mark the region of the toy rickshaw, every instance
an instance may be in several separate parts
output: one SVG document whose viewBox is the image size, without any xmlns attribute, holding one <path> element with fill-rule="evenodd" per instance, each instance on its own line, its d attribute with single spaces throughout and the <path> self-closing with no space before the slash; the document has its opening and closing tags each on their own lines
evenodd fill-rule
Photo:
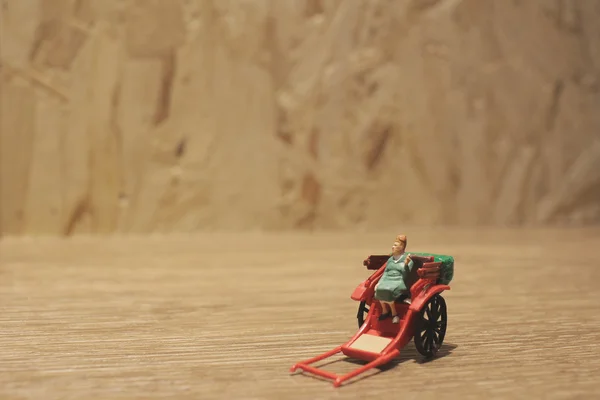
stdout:
<svg viewBox="0 0 600 400">
<path fill-rule="evenodd" d="M 344 382 L 372 368 L 386 364 L 398 356 L 401 350 L 413 339 L 417 351 L 427 358 L 434 357 L 442 345 L 445 336 L 447 324 L 447 309 L 445 301 L 441 294 L 444 290 L 450 290 L 449 284 L 453 277 L 454 269 L 454 257 L 428 253 L 410 253 L 410 258 L 414 263 L 411 274 L 405 279 L 410 291 L 410 305 L 398 298 L 393 304 L 400 319 L 398 323 L 393 323 L 389 318 L 379 320 L 383 309 L 374 298 L 375 288 L 383 274 L 390 255 L 372 255 L 362 262 L 367 269 L 376 271 L 358 286 L 351 295 L 352 299 L 359 302 L 357 318 L 359 330 L 348 342 L 316 357 L 297 363 L 291 369 L 291 373 L 299 369 L 334 381 L 334 386 L 338 387 Z M 339 376 L 333 373 L 310 366 L 316 362 L 340 353 L 350 357 L 369 362 L 347 374 Z"/>
</svg>

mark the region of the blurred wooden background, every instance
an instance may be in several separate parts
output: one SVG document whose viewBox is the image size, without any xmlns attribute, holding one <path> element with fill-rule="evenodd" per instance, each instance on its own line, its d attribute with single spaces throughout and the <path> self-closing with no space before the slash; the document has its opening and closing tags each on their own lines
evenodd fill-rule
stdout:
<svg viewBox="0 0 600 400">
<path fill-rule="evenodd" d="M 0 233 L 9 235 L 138 232 L 164 231 L 350 228 L 375 229 L 403 223 L 479 225 L 588 224 L 600 221 L 600 2 L 592 0 L 488 0 L 305 0 L 1 0 Z"/>
</svg>

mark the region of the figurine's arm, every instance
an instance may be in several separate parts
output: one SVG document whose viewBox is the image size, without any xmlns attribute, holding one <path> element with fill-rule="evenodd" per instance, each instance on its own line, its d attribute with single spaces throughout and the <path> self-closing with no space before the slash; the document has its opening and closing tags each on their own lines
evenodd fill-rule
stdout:
<svg viewBox="0 0 600 400">
<path fill-rule="evenodd" d="M 381 273 L 379 276 L 379 281 L 376 286 L 380 283 L 382 279 L 386 279 L 387 276 L 389 272 L 388 268 L 390 264 L 389 265 L 389 260 L 384 263 L 384 264 L 381 268 Z"/>
<path fill-rule="evenodd" d="M 409 254 L 406 258 L 404 262 L 404 268 L 405 274 L 407 274 L 412 270 L 414 266 L 414 262 Z"/>
</svg>

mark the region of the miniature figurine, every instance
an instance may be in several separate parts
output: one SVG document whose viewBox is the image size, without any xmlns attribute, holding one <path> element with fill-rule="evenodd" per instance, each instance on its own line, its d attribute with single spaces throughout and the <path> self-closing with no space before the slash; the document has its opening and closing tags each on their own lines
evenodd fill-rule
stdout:
<svg viewBox="0 0 600 400">
<path fill-rule="evenodd" d="M 447 312 L 446 303 L 441 293 L 450 289 L 449 285 L 454 275 L 454 257 L 447 255 L 415 252 L 405 255 L 407 241 L 405 235 L 399 235 L 394 243 L 391 254 L 370 255 L 362 264 L 368 269 L 375 272 L 354 289 L 350 299 L 360 302 L 357 315 L 359 330 L 345 343 L 317 356 L 297 363 L 291 367 L 291 372 L 300 370 L 333 380 L 334 386 L 338 387 L 343 383 L 370 369 L 384 365 L 397 358 L 404 347 L 412 340 L 418 352 L 427 358 L 435 356 L 443 345 L 447 326 Z M 353 371 L 340 375 L 315 367 L 312 364 L 340 353 L 368 362 Z M 402 300 L 408 294 L 410 299 Z M 394 317 L 389 321 L 390 314 Z"/>
<path fill-rule="evenodd" d="M 392 247 L 392 255 L 388 260 L 382 276 L 375 288 L 374 298 L 380 302 L 382 309 L 382 314 L 379 318 L 380 321 L 393 316 L 392 323 L 398 323 L 400 319 L 394 306 L 394 302 L 402 297 L 405 303 L 410 304 L 410 292 L 408 287 L 405 282 L 414 265 L 409 255 L 405 254 L 407 239 L 405 235 L 398 235 L 395 240 Z"/>
</svg>

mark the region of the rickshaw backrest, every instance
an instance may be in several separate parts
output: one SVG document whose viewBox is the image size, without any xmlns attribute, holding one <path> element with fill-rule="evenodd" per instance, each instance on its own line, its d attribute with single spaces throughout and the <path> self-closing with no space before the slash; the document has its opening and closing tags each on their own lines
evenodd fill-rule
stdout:
<svg viewBox="0 0 600 400">
<path fill-rule="evenodd" d="M 377 270 L 383 266 L 387 261 L 389 259 L 390 255 L 372 255 L 363 261 L 363 265 L 367 267 L 367 270 Z"/>
<path fill-rule="evenodd" d="M 434 258 L 430 256 L 421 256 L 411 255 L 411 258 L 414 264 L 406 281 L 407 287 L 410 288 L 421 278 L 418 273 L 419 269 L 423 267 L 423 264 L 433 262 Z"/>
<path fill-rule="evenodd" d="M 421 278 L 432 278 L 437 280 L 440 275 L 440 268 L 439 263 L 434 262 L 434 256 L 411 255 L 413 254 L 408 253 L 413 261 L 414 265 L 405 281 L 409 289 Z M 362 262 L 369 270 L 377 270 L 385 265 L 390 256 L 391 255 L 372 255 Z"/>
</svg>

